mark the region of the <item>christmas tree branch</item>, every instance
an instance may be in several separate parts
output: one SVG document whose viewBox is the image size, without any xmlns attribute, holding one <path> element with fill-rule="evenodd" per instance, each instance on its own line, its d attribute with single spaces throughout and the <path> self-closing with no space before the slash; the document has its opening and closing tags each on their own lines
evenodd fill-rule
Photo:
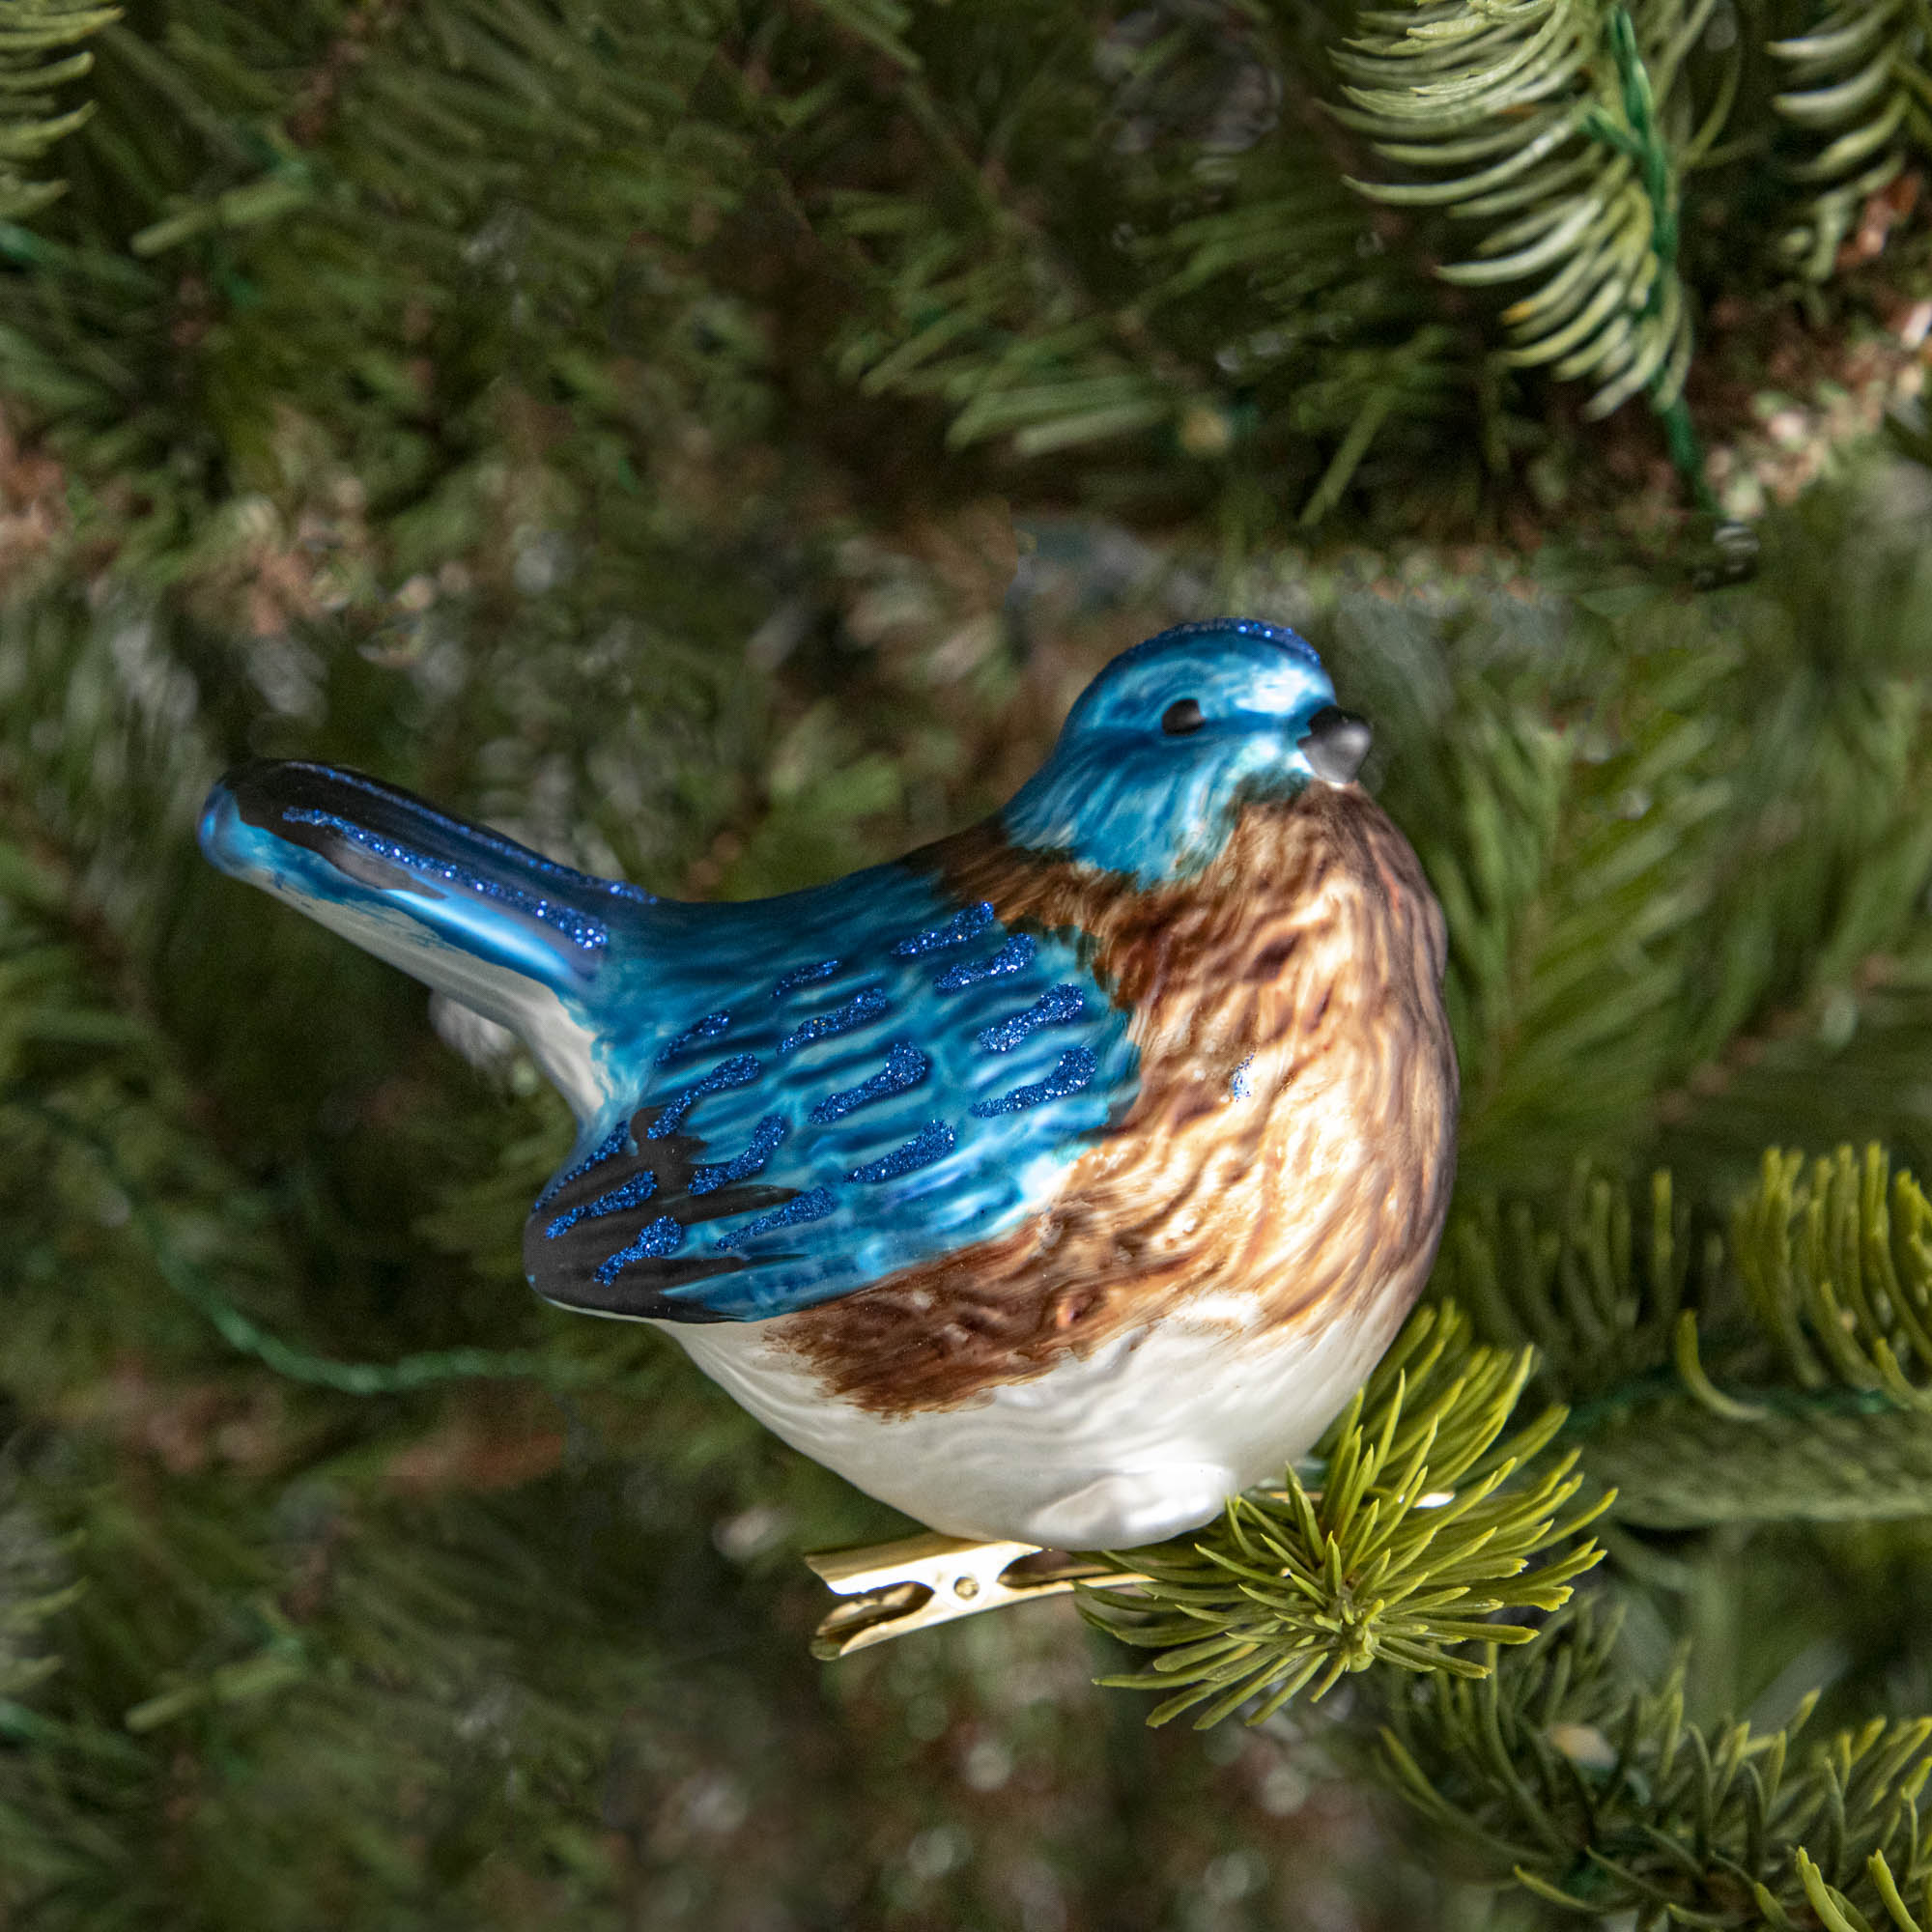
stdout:
<svg viewBox="0 0 1932 1932">
<path fill-rule="evenodd" d="M 71 50 L 119 17 L 119 8 L 84 4 L 84 0 L 13 0 L 0 19 L 0 225 L 17 222 L 41 210 L 62 192 L 61 184 L 30 181 L 19 170 L 85 123 L 94 108 L 90 102 L 62 112 L 56 108 L 52 91 L 90 72 L 94 58 L 87 49 Z"/>
<path fill-rule="evenodd" d="M 1821 283 L 1834 271 L 1839 248 L 1855 226 L 1866 202 L 1902 171 L 1911 144 L 1923 150 L 1932 139 L 1932 67 L 1928 67 L 1928 38 L 1932 38 L 1932 13 L 1923 0 L 1845 0 L 1845 4 L 1825 7 L 1804 35 L 1771 43 L 1770 52 L 1785 69 L 1793 86 L 1775 99 L 1776 109 L 1814 149 L 1793 171 L 1810 190 L 1800 219 L 1780 239 L 1780 253 L 1807 280 Z"/>
<path fill-rule="evenodd" d="M 1498 1620 L 1508 1611 L 1553 1610 L 1603 1552 L 1574 1540 L 1604 1505 L 1568 1510 L 1580 1486 L 1574 1454 L 1532 1467 L 1562 1425 L 1563 1411 L 1552 1408 L 1504 1439 L 1532 1359 L 1472 1345 L 1466 1321 L 1450 1305 L 1422 1311 L 1317 1450 L 1323 1473 L 1314 1489 L 1290 1469 L 1283 1490 L 1233 1498 L 1221 1521 L 1167 1545 L 1106 1556 L 1108 1563 L 1146 1577 L 1130 1591 L 1093 1585 L 1083 1592 L 1091 1618 L 1124 1642 L 1160 1653 L 1147 1671 L 1101 1680 L 1124 1688 L 1170 1691 L 1148 1720 L 1157 1725 L 1191 1710 L 1203 1729 L 1247 1704 L 1249 1723 L 1260 1722 L 1303 1691 L 1318 1699 L 1346 1674 L 1381 1666 L 1467 1676 L 1487 1669 L 1463 1646 L 1531 1642 L 1534 1626 Z"/>
<path fill-rule="evenodd" d="M 172 1239 L 157 1210 L 104 1135 L 68 1113 L 21 1093 L 0 1094 L 0 1115 L 15 1108 L 86 1151 L 128 1202 L 129 1214 L 165 1284 L 200 1314 L 230 1348 L 288 1379 L 359 1397 L 410 1393 L 455 1381 L 485 1379 L 530 1379 L 560 1390 L 623 1381 L 604 1367 L 541 1350 L 464 1348 L 412 1353 L 388 1362 L 355 1362 L 327 1358 L 276 1335 L 247 1316 Z"/>
<path fill-rule="evenodd" d="M 1848 1149 L 1810 1164 L 1776 1150 L 1765 1154 L 1759 1183 L 1730 1208 L 1728 1240 L 1708 1224 L 1693 1255 L 1690 1222 L 1663 1172 L 1653 1177 L 1645 1240 L 1626 1192 L 1603 1177 L 1579 1171 L 1563 1222 L 1545 1228 L 1527 1208 L 1479 1205 L 1453 1229 L 1441 1273 L 1444 1290 L 1464 1296 L 1491 1336 L 1536 1339 L 1548 1387 L 1577 1401 L 1563 1430 L 1596 1483 L 1615 1490 L 1617 1520 L 1675 1529 L 1728 1521 L 1901 1520 L 1922 1516 L 1932 1475 L 1932 1403 L 1927 1394 L 1926 1309 L 1932 1281 L 1932 1202 L 1875 1147 L 1858 1161 Z"/>
<path fill-rule="evenodd" d="M 1532 279 L 1537 286 L 1502 312 L 1516 344 L 1502 355 L 1509 366 L 1552 366 L 1557 377 L 1596 383 L 1586 414 L 1604 415 L 1645 391 L 1671 430 L 1673 454 L 1699 484 L 1689 420 L 1677 412 L 1692 349 L 1688 304 L 1678 270 L 1677 161 L 1663 129 L 1646 51 L 1659 55 L 1664 31 L 1679 24 L 1667 9 L 1649 9 L 1643 41 L 1630 10 L 1614 5 L 1599 13 L 1583 0 L 1546 0 L 1506 14 L 1479 6 L 1439 5 L 1414 15 L 1367 14 L 1361 34 L 1336 54 L 1350 105 L 1336 110 L 1348 124 L 1370 136 L 1379 156 L 1407 169 L 1460 170 L 1445 180 L 1402 184 L 1355 181 L 1360 191 L 1387 204 L 1432 208 L 1486 227 L 1473 259 L 1438 270 L 1452 284 L 1481 288 Z M 1666 59 L 1661 80 L 1666 90 L 1676 77 Z"/>
<path fill-rule="evenodd" d="M 1932 1901 L 1932 1838 L 1921 1831 L 1923 1794 L 1932 1770 L 1932 1719 L 1877 1720 L 1805 1751 L 1795 1743 L 1814 1701 L 1807 1698 L 1785 1728 L 1764 1733 L 1744 1722 L 1707 1729 L 1686 1719 L 1683 1662 L 1657 1690 L 1629 1688 L 1615 1621 L 1585 1603 L 1556 1616 L 1541 1643 L 1524 1652 L 1492 1651 L 1480 1678 L 1440 1675 L 1395 1688 L 1383 1735 L 1387 1775 L 1411 1804 L 1496 1878 L 1511 1877 L 1549 1903 L 1592 1918 L 1629 1912 L 1640 1929 L 1690 1923 L 1715 1928 L 1831 1926 L 1833 1910 L 1864 1932 L 1889 1924 L 1914 1932 L 1904 1899 Z"/>
</svg>

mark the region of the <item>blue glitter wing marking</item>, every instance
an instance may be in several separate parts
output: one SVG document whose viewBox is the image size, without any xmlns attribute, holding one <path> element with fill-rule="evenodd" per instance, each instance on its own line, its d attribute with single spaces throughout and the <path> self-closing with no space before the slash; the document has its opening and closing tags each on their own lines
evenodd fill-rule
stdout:
<svg viewBox="0 0 1932 1932">
<path fill-rule="evenodd" d="M 721 1010 L 706 1014 L 664 1047 L 657 1056 L 657 1064 L 663 1065 L 685 1051 L 719 1037 L 729 1027 L 731 1016 L 728 1011 Z"/>
<path fill-rule="evenodd" d="M 729 1162 L 696 1166 L 689 1181 L 687 1190 L 694 1195 L 706 1194 L 725 1185 L 751 1179 L 760 1173 L 788 1131 L 787 1122 L 779 1115 L 768 1115 L 758 1122 L 749 1146 Z"/>
<path fill-rule="evenodd" d="M 836 956 L 793 969 L 782 975 L 773 987 L 772 998 L 777 1000 L 799 988 L 830 978 L 838 971 L 841 961 Z"/>
<path fill-rule="evenodd" d="M 963 945 L 994 922 L 994 909 L 989 901 L 981 901 L 956 914 L 943 924 L 923 930 L 897 943 L 892 950 L 896 958 L 914 958 Z"/>
<path fill-rule="evenodd" d="M 826 1218 L 834 1212 L 835 1203 L 830 1188 L 818 1186 L 797 1196 L 778 1208 L 766 1212 L 745 1227 L 714 1244 L 721 1248 L 734 1248 L 742 1243 L 785 1227 L 799 1225 Z"/>
<path fill-rule="evenodd" d="M 566 1186 L 627 1150 L 630 1137 L 629 1123 L 621 1122 L 600 1144 L 582 1159 L 555 1177 L 544 1189 L 534 1205 L 538 1209 L 546 1205 Z"/>
<path fill-rule="evenodd" d="M 659 1141 L 678 1130 L 694 1103 L 702 1095 L 751 1084 L 760 1072 L 760 1063 L 753 1057 L 748 1054 L 734 1056 L 722 1063 L 708 1074 L 683 1091 L 657 1113 L 648 1137 Z"/>
<path fill-rule="evenodd" d="M 844 1005 L 828 1012 L 806 1020 L 778 1042 L 778 1053 L 787 1054 L 813 1042 L 842 1034 L 881 1016 L 888 1010 L 890 1003 L 883 989 L 868 985 Z"/>
<path fill-rule="evenodd" d="M 956 1141 L 953 1129 L 944 1122 L 933 1122 L 923 1128 L 910 1141 L 888 1154 L 852 1170 L 845 1179 L 857 1182 L 882 1182 L 932 1164 L 953 1150 Z"/>
<path fill-rule="evenodd" d="M 567 904 L 541 897 L 455 862 L 440 860 L 375 833 L 339 814 L 310 808 L 286 808 L 281 815 L 286 822 L 319 826 L 334 832 L 374 856 L 431 877 L 439 878 L 497 901 L 546 925 L 587 952 L 601 951 L 609 941 L 609 929 L 605 923 Z"/>
<path fill-rule="evenodd" d="M 668 1214 L 651 1221 L 630 1244 L 610 1256 L 595 1270 L 596 1280 L 609 1286 L 626 1266 L 636 1262 L 668 1256 L 677 1251 L 684 1239 L 685 1229 L 677 1220 Z"/>
<path fill-rule="evenodd" d="M 1036 940 L 1029 934 L 1019 934 L 1008 939 L 993 958 L 980 962 L 963 962 L 948 969 L 934 979 L 933 985 L 939 991 L 957 991 L 989 979 L 1009 976 L 1024 970 L 1033 963 L 1037 951 Z"/>
<path fill-rule="evenodd" d="M 931 1069 L 931 1059 L 909 1041 L 895 1041 L 889 1051 L 886 1067 L 854 1088 L 835 1093 L 813 1106 L 810 1118 L 815 1123 L 828 1124 L 867 1104 L 899 1094 L 926 1079 Z"/>
<path fill-rule="evenodd" d="M 573 1208 L 550 1222 L 545 1231 L 547 1238 L 555 1239 L 582 1219 L 597 1218 L 641 1205 L 656 1192 L 655 1173 L 645 1169 L 587 1203 Z"/>
<path fill-rule="evenodd" d="M 656 1027 L 629 1063 L 625 1094 L 639 1151 L 580 1183 L 532 1221 L 524 1249 L 530 1278 L 551 1300 L 655 1319 L 765 1320 L 859 1292 L 888 1275 L 1010 1232 L 1051 1201 L 1065 1173 L 1131 1105 L 1139 1081 L 1129 1016 L 1113 1005 L 1076 937 L 1036 927 L 1009 931 L 945 897 L 929 878 L 890 867 L 767 905 L 669 909 L 650 938 L 676 946 L 625 981 Z M 658 1193 L 620 1221 L 582 1220 L 558 1241 L 543 1238 L 548 1221 L 641 1167 L 656 1170 Z M 594 1278 L 601 1262 L 655 1217 L 669 1214 L 686 1225 L 681 1247 L 623 1263 L 613 1282 Z M 660 1073 L 649 1062 L 702 1016 L 728 1009 L 728 1029 Z M 769 989 L 786 974 L 837 954 L 839 973 L 775 1003 Z M 956 940 L 955 950 L 894 955 L 908 934 Z M 983 974 L 996 957 L 1021 957 L 1034 942 L 1023 970 Z M 942 990 L 936 981 L 956 965 L 967 983 Z M 775 1119 L 789 1124 L 759 1166 Z M 990 1029 L 1008 1045 L 992 1051 L 979 1037 Z M 625 943 L 613 918 L 611 949 Z"/>
<path fill-rule="evenodd" d="M 1091 938 L 1031 918 L 1004 929 L 993 901 L 966 902 L 942 850 L 774 899 L 719 906 L 668 902 L 578 874 L 383 786 L 322 767 L 253 766 L 212 793 L 200 825 L 204 850 L 233 874 L 273 887 L 524 1034 L 584 1124 L 564 1204 L 553 1190 L 526 1228 L 527 1271 L 551 1299 L 660 1320 L 664 1311 L 753 1321 L 826 1302 L 1021 1229 L 1049 1207 L 1084 1153 L 1132 1117 L 1143 1075 L 1133 1024 Z M 1081 698 L 1055 753 L 989 827 L 1017 868 L 966 875 L 1019 879 L 1043 856 L 1120 873 L 1119 892 L 1193 877 L 1220 851 L 1250 782 L 1285 800 L 1310 778 L 1300 731 L 1335 696 L 1317 659 L 1292 633 L 1241 620 L 1216 620 L 1151 639 Z M 1212 714 L 1211 698 L 1255 726 L 1199 738 L 1184 756 L 1154 731 L 1173 676 Z M 579 1200 L 602 1199 L 646 1168 L 657 1191 L 617 1220 L 582 1215 L 557 1240 L 544 1235 Z M 791 1130 L 764 1151 L 779 1119 Z"/>
<path fill-rule="evenodd" d="M 1079 1046 L 1062 1054 L 1051 1074 L 1039 1082 L 1024 1086 L 1006 1094 L 973 1104 L 971 1114 L 983 1120 L 1017 1113 L 1079 1093 L 1090 1085 L 1098 1067 L 1094 1053 Z"/>
<path fill-rule="evenodd" d="M 1073 938 L 1037 929 L 1009 931 L 931 897 L 919 909 L 914 895 L 931 888 L 890 870 L 842 883 L 821 906 L 786 901 L 727 935 L 738 959 L 680 980 L 661 1038 L 669 1038 L 712 1007 L 731 1010 L 730 1030 L 704 1056 L 678 1062 L 637 1100 L 641 1161 L 659 1172 L 659 1196 L 623 1225 L 588 1223 L 553 1245 L 535 1223 L 530 1250 L 555 1256 L 603 1225 L 613 1247 L 654 1212 L 673 1211 L 688 1226 L 683 1247 L 663 1261 L 632 1263 L 611 1287 L 589 1279 L 603 1251 L 593 1240 L 575 1279 L 606 1307 L 634 1293 L 638 1312 L 692 1310 L 719 1320 L 761 1320 L 828 1301 L 904 1268 L 1009 1231 L 1050 1200 L 1062 1175 L 1130 1103 L 1138 1082 L 1128 1016 L 1111 1004 Z M 671 1192 L 670 1174 L 643 1134 L 657 1110 L 728 1052 L 760 1062 L 756 1080 L 692 1105 L 677 1132 L 696 1142 Z M 838 953 L 840 974 L 775 1004 L 768 989 L 786 973 Z M 952 937 L 977 925 L 978 937 L 952 951 L 893 957 L 904 934 Z M 790 1125 L 753 1176 L 763 1122 L 776 1116 Z M 546 1293 L 569 1305 L 570 1281 L 535 1263 Z M 802 1036 L 823 1043 L 780 1054 L 780 1040 Z M 966 982 L 942 991 L 937 981 L 955 965 Z"/>
<path fill-rule="evenodd" d="M 1086 998 L 1078 987 L 1063 983 L 1050 989 L 1029 1009 L 987 1027 L 976 1034 L 976 1043 L 983 1050 L 996 1053 L 1009 1052 L 1044 1027 L 1073 1023 L 1086 1016 Z"/>
<path fill-rule="evenodd" d="M 1234 1068 L 1230 1080 L 1230 1095 L 1236 1100 L 1250 1098 L 1252 1092 L 1251 1070 L 1255 1055 L 1250 1054 Z"/>
</svg>

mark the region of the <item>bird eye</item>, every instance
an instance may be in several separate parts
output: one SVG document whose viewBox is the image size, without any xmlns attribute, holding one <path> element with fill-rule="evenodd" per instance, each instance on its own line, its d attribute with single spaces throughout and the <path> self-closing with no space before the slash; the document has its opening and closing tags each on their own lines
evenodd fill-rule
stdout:
<svg viewBox="0 0 1932 1932">
<path fill-rule="evenodd" d="M 1199 702 L 1190 696 L 1177 700 L 1168 707 L 1162 716 L 1161 728 L 1168 735 L 1186 735 L 1201 729 L 1206 720 Z"/>
</svg>

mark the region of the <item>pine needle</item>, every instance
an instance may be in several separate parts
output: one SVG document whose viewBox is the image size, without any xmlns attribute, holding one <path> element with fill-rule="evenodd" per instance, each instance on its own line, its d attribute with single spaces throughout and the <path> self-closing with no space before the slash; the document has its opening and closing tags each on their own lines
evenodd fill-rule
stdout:
<svg viewBox="0 0 1932 1932">
<path fill-rule="evenodd" d="M 1202 1729 L 1248 1704 L 1247 1721 L 1259 1723 L 1301 1692 L 1318 1700 L 1344 1676 L 1381 1664 L 1406 1671 L 1482 1672 L 1463 1645 L 1529 1643 L 1535 1626 L 1504 1620 L 1509 1612 L 1554 1610 L 1603 1552 L 1590 1543 L 1565 1548 L 1534 1568 L 1531 1560 L 1571 1543 L 1603 1505 L 1563 1514 L 1580 1487 L 1574 1453 L 1531 1468 L 1562 1424 L 1563 1411 L 1551 1408 L 1503 1441 L 1533 1358 L 1472 1345 L 1465 1318 L 1447 1304 L 1419 1312 L 1370 1385 L 1324 1438 L 1322 1484 L 1311 1491 L 1291 1468 L 1283 1489 L 1233 1498 L 1220 1523 L 1165 1546 L 1107 1555 L 1108 1563 L 1149 1577 L 1130 1591 L 1096 1585 L 1082 1591 L 1089 1618 L 1131 1645 L 1159 1652 L 1149 1670 L 1100 1680 L 1108 1685 L 1171 1692 L 1148 1719 L 1156 1726 L 1191 1710 Z"/>
</svg>

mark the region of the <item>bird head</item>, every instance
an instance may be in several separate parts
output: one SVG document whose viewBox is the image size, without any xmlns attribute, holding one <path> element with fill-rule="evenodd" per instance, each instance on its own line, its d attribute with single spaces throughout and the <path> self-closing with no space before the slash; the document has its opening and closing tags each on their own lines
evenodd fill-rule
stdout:
<svg viewBox="0 0 1932 1932">
<path fill-rule="evenodd" d="M 1063 852 L 1099 867 L 1130 874 L 1143 887 L 1183 878 L 1204 868 L 1222 848 L 1242 807 L 1253 801 L 1292 798 L 1313 784 L 1352 783 L 1370 746 L 1368 724 L 1337 707 L 1332 684 L 1314 650 L 1293 631 L 1252 620 L 1221 619 L 1183 625 L 1156 636 L 1114 659 L 1076 701 L 1049 759 L 1001 814 L 1009 838 L 1029 848 Z"/>
</svg>

